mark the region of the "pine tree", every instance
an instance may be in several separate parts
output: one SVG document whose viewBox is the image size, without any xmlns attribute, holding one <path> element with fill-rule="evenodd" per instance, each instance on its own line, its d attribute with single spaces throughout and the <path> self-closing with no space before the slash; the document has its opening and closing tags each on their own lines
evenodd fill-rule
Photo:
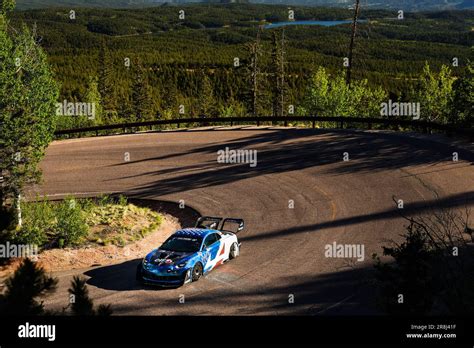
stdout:
<svg viewBox="0 0 474 348">
<path fill-rule="evenodd" d="M 94 104 L 95 112 L 94 119 L 93 121 L 96 126 L 102 124 L 102 107 L 101 96 L 99 90 L 98 78 L 94 77 L 89 77 L 88 81 L 88 85 L 86 95 L 86 102 Z"/>
<path fill-rule="evenodd" d="M 78 276 L 74 276 L 74 277 L 71 283 L 71 287 L 67 290 L 71 296 L 72 300 L 71 305 L 71 310 L 74 315 L 81 316 L 89 316 L 94 315 L 107 316 L 112 314 L 112 310 L 110 305 L 99 305 L 96 311 L 94 308 L 93 301 L 89 296 L 89 292 L 86 284 L 86 280 Z"/>
<path fill-rule="evenodd" d="M 213 87 L 211 81 L 207 73 L 202 73 L 201 77 L 200 90 L 198 99 L 199 113 L 199 117 L 206 118 L 214 116 L 216 104 L 214 96 Z"/>
<path fill-rule="evenodd" d="M 113 69 L 113 61 L 110 53 L 106 44 L 105 40 L 104 40 L 99 51 L 98 60 L 99 71 L 98 76 L 98 84 L 100 96 L 102 103 L 101 107 L 103 111 L 103 118 L 106 123 L 110 123 L 116 118 L 117 104 L 115 98 L 113 77 L 112 73 Z"/>
<path fill-rule="evenodd" d="M 88 290 L 86 285 L 85 280 L 75 275 L 71 283 L 71 287 L 67 290 L 72 297 L 71 306 L 72 313 L 75 315 L 94 315 L 93 307 L 93 303 L 88 294 Z"/>
<path fill-rule="evenodd" d="M 165 116 L 165 118 L 174 117 L 178 114 L 178 104 L 179 94 L 177 88 L 177 84 L 176 79 L 172 72 L 166 67 L 163 67 L 161 75 L 162 75 L 162 81 L 161 106 L 162 110 L 161 114 Z"/>
<path fill-rule="evenodd" d="M 44 269 L 33 262 L 27 257 L 20 265 L 15 272 L 5 283 L 6 287 L 6 291 L 2 298 L 4 308 L 0 312 L 7 315 L 39 315 L 44 313 L 44 304 L 36 299 L 44 294 L 52 292 L 56 290 L 57 283 L 57 279 L 46 276 Z"/>
<path fill-rule="evenodd" d="M 134 70 L 134 80 L 132 90 L 132 111 L 136 121 L 145 121 L 149 120 L 153 118 L 153 113 L 152 90 L 147 77 L 146 71 L 141 64 L 137 64 L 137 66 Z"/>
</svg>

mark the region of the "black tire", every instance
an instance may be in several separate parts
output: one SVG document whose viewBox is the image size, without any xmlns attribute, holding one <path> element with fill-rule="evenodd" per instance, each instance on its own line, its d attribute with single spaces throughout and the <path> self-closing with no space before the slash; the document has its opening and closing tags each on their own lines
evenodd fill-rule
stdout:
<svg viewBox="0 0 474 348">
<path fill-rule="evenodd" d="M 193 282 L 198 281 L 201 277 L 203 273 L 203 267 L 201 263 L 199 261 L 198 264 L 197 262 L 193 268 L 192 273 L 192 280 Z"/>
<path fill-rule="evenodd" d="M 142 265 L 141 262 L 137 265 L 136 276 L 136 281 L 140 283 L 144 283 L 143 282 Z"/>
<path fill-rule="evenodd" d="M 239 245 L 238 247 L 237 243 L 233 243 L 230 248 L 229 255 L 229 260 L 231 260 L 235 258 L 239 255 Z"/>
</svg>

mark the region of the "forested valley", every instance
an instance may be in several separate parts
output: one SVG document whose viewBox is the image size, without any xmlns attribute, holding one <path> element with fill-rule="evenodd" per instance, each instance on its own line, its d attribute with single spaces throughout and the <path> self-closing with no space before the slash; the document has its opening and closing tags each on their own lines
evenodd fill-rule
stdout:
<svg viewBox="0 0 474 348">
<path fill-rule="evenodd" d="M 431 119 L 433 113 L 443 114 L 437 121 L 450 122 L 453 114 L 463 113 L 463 121 L 472 116 L 472 68 L 469 64 L 472 54 L 474 11 L 404 13 L 401 20 L 397 11 L 362 9 L 353 52 L 352 74 L 353 88 L 345 86 L 344 78 L 347 68 L 344 63 L 349 51 L 351 24 L 332 26 L 289 26 L 277 29 L 262 28 L 263 24 L 288 21 L 288 6 L 265 5 L 221 5 L 195 4 L 175 6 L 166 5 L 143 9 L 83 9 L 57 8 L 14 12 L 12 26 L 19 27 L 24 23 L 34 30 L 38 41 L 45 49 L 60 86 L 60 101 L 96 103 L 97 117 L 60 117 L 58 127 L 63 128 L 158 119 L 224 116 L 308 114 L 322 116 L 338 114 L 352 116 L 379 116 L 380 101 L 394 100 L 423 102 L 423 93 L 433 95 L 433 89 L 447 89 L 450 95 L 443 97 L 442 105 L 433 105 L 433 100 L 426 101 L 424 117 Z M 332 8 L 292 7 L 296 20 L 352 20 L 352 10 Z M 348 109 L 334 108 L 335 100 L 342 96 L 351 100 L 358 93 L 354 107 Z M 281 104 L 275 105 L 276 94 L 281 98 Z"/>
</svg>

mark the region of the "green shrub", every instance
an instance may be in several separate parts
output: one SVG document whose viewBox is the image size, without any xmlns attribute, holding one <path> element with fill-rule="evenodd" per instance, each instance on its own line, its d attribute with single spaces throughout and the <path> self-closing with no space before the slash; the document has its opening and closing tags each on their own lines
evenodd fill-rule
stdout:
<svg viewBox="0 0 474 348">
<path fill-rule="evenodd" d="M 298 115 L 339 116 L 343 116 L 376 117 L 380 115 L 380 106 L 382 101 L 386 101 L 388 97 L 386 92 L 379 87 L 374 88 L 370 87 L 367 80 L 353 81 L 350 87 L 346 82 L 344 74 L 341 70 L 338 74 L 330 75 L 325 68 L 320 67 L 311 79 L 309 88 L 307 89 L 306 96 L 302 105 L 298 110 Z"/>
<path fill-rule="evenodd" d="M 83 213 L 81 207 L 74 198 L 69 197 L 59 204 L 57 205 L 56 212 L 57 221 L 56 226 L 56 236 L 58 245 L 64 247 L 78 244 L 79 241 L 88 234 L 88 227 Z"/>
<path fill-rule="evenodd" d="M 127 197 L 123 195 L 121 195 L 118 197 L 118 201 L 117 203 L 122 206 L 126 206 L 128 203 Z"/>
<path fill-rule="evenodd" d="M 55 215 L 53 204 L 46 199 L 31 203 L 25 203 L 22 210 L 23 222 L 22 228 L 18 231 L 14 231 L 13 238 L 16 243 L 23 244 L 34 244 L 39 247 L 43 247 L 47 243 L 50 238 L 50 235 L 54 233 Z"/>
<path fill-rule="evenodd" d="M 99 197 L 97 201 L 97 205 L 102 206 L 103 206 L 107 205 L 111 203 L 111 200 L 109 195 L 104 195 L 100 197 Z"/>
<path fill-rule="evenodd" d="M 435 256 L 434 252 L 429 247 L 426 235 L 418 225 L 411 224 L 407 228 L 407 232 L 404 236 L 405 240 L 400 244 L 393 247 L 383 247 L 383 254 L 393 257 L 394 263 L 382 263 L 379 257 L 374 254 L 376 272 L 375 276 L 378 284 L 377 304 L 385 313 L 398 315 L 414 314 L 425 315 L 429 313 L 434 303 L 434 296 L 436 291 L 435 280 L 435 273 L 433 269 L 433 260 Z M 399 294 L 403 294 L 404 298 L 402 303 L 397 302 Z"/>
</svg>

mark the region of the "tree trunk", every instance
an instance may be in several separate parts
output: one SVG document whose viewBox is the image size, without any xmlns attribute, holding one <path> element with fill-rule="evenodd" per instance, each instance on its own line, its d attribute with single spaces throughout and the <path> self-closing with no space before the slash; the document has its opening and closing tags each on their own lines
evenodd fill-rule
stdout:
<svg viewBox="0 0 474 348">
<path fill-rule="evenodd" d="M 356 0 L 354 15 L 352 27 L 351 38 L 349 50 L 349 58 L 348 56 L 349 61 L 348 64 L 349 64 L 346 76 L 346 84 L 350 86 L 351 82 L 352 71 L 353 57 L 353 52 L 355 41 L 356 34 L 357 30 L 357 23 L 359 15 L 360 9 L 360 0 Z"/>
<path fill-rule="evenodd" d="M 15 192 L 14 206 L 15 210 L 16 217 L 17 229 L 20 229 L 22 226 L 22 220 L 21 201 L 21 195 L 19 192 Z"/>
</svg>

